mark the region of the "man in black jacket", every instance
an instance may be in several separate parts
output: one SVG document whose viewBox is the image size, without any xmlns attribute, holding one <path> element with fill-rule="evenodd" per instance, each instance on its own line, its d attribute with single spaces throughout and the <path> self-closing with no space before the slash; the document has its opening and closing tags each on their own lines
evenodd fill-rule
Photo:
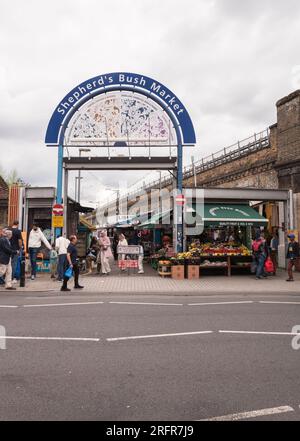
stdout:
<svg viewBox="0 0 300 441">
<path fill-rule="evenodd" d="M 298 242 L 295 241 L 295 235 L 292 233 L 287 236 L 290 240 L 289 244 L 288 242 L 287 256 L 286 256 L 288 260 L 288 277 L 287 281 L 289 282 L 294 281 L 293 276 L 293 268 L 296 264 L 299 257 L 299 246 Z"/>
<path fill-rule="evenodd" d="M 5 275 L 5 285 L 6 289 L 11 290 L 16 290 L 16 288 L 12 287 L 12 273 L 11 258 L 16 252 L 12 247 L 10 243 L 10 239 L 12 238 L 12 231 L 5 228 L 2 232 L 2 236 L 0 239 L 0 275 L 1 277 Z"/>
<path fill-rule="evenodd" d="M 77 247 L 76 249 L 77 238 L 75 235 L 71 235 L 73 236 L 70 236 L 70 243 L 67 249 L 67 260 L 69 267 L 71 267 L 73 271 L 74 275 L 74 288 L 77 289 L 83 289 L 84 287 L 80 285 L 79 284 L 79 270 L 77 254 Z M 67 285 L 69 278 L 64 275 L 63 284 L 61 288 L 61 291 L 70 291 L 70 290 L 67 286 Z"/>
</svg>

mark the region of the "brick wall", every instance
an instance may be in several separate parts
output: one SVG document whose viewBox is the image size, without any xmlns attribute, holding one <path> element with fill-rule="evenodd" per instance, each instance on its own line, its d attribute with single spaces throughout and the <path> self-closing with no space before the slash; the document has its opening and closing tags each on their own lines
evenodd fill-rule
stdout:
<svg viewBox="0 0 300 441">
<path fill-rule="evenodd" d="M 276 102 L 277 110 L 278 132 L 278 144 L 280 147 L 278 150 L 278 163 L 290 161 L 294 161 L 296 159 L 300 159 L 300 90 L 298 90 Z"/>
<path fill-rule="evenodd" d="M 274 165 L 277 159 L 277 126 L 275 125 L 270 127 L 270 142 L 271 146 L 262 150 L 252 153 L 247 156 L 219 166 L 209 170 L 202 172 L 197 175 L 197 186 L 214 187 L 236 187 L 240 186 L 244 187 L 267 188 L 278 188 L 278 184 L 277 173 L 274 169 Z M 194 178 L 192 177 L 184 181 L 184 186 L 189 187 L 194 187 Z"/>
</svg>

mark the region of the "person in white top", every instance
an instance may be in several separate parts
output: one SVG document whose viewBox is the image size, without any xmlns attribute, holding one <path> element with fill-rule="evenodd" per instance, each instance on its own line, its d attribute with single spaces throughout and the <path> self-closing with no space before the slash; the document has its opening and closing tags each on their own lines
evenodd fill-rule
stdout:
<svg viewBox="0 0 300 441">
<path fill-rule="evenodd" d="M 48 249 L 51 250 L 51 246 L 41 230 L 35 222 L 31 231 L 29 235 L 28 247 L 31 265 L 31 279 L 34 280 L 36 276 L 36 265 L 37 253 L 38 253 L 42 243 L 43 242 Z"/>
<path fill-rule="evenodd" d="M 124 234 L 122 232 L 119 236 L 119 239 L 118 246 L 128 246 L 128 243 L 126 238 Z M 126 255 L 124 254 L 118 254 L 118 259 L 121 260 L 125 260 Z M 124 269 L 126 268 L 122 268 L 122 271 L 126 270 Z"/>
<path fill-rule="evenodd" d="M 138 274 L 144 274 L 143 262 L 144 256 L 144 251 L 141 240 L 140 242 L 139 240 L 139 248 L 138 265 Z"/>
<path fill-rule="evenodd" d="M 57 238 L 55 244 L 56 251 L 58 252 L 58 266 L 57 268 L 58 276 L 57 280 L 62 281 L 64 278 L 64 273 L 67 266 L 67 249 L 70 243 L 70 240 L 65 237 L 65 233 L 63 235 Z"/>
</svg>

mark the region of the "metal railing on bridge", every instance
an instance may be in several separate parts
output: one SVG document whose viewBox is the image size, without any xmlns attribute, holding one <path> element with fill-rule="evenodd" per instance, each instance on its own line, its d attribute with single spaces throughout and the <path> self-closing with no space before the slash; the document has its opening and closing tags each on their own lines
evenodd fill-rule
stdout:
<svg viewBox="0 0 300 441">
<path fill-rule="evenodd" d="M 270 132 L 268 128 L 260 132 L 226 147 L 199 160 L 188 166 L 184 167 L 183 172 L 183 181 L 193 176 L 200 173 L 240 158 L 247 156 L 252 153 L 266 148 L 270 147 Z M 142 192 L 146 192 L 152 189 L 157 189 L 165 187 L 173 184 L 173 178 L 169 176 L 165 176 L 161 179 L 158 179 L 151 182 L 129 192 L 125 195 L 121 196 L 121 199 L 125 197 L 129 198 Z"/>
</svg>

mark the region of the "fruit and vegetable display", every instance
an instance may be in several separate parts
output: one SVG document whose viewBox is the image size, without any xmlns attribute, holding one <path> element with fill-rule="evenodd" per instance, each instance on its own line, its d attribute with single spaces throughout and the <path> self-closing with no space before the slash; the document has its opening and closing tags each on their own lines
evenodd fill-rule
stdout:
<svg viewBox="0 0 300 441">
<path fill-rule="evenodd" d="M 210 266 L 219 267 L 224 267 L 228 266 L 228 261 L 223 259 L 229 256 L 235 256 L 240 257 L 251 256 L 252 252 L 245 246 L 241 244 L 233 242 L 220 243 L 214 242 L 216 243 L 209 242 L 201 244 L 199 241 L 191 244 L 188 251 L 184 252 L 178 253 L 172 257 L 165 256 L 160 249 L 155 255 L 152 255 L 152 266 L 156 269 L 158 264 L 161 267 L 167 268 L 174 265 L 199 265 L 202 267 Z M 245 268 L 249 266 L 249 262 L 234 262 L 237 267 Z M 217 256 L 219 259 L 215 260 Z"/>
<path fill-rule="evenodd" d="M 179 253 L 177 255 L 177 259 L 193 259 L 202 257 L 215 256 L 251 256 L 251 251 L 246 246 L 232 242 L 228 242 L 226 243 L 206 243 L 202 244 L 196 243 L 192 243 L 188 251 L 187 252 Z"/>
<path fill-rule="evenodd" d="M 161 260 L 157 263 L 159 263 L 159 265 L 169 266 L 171 265 L 171 261 L 169 260 Z"/>
</svg>

